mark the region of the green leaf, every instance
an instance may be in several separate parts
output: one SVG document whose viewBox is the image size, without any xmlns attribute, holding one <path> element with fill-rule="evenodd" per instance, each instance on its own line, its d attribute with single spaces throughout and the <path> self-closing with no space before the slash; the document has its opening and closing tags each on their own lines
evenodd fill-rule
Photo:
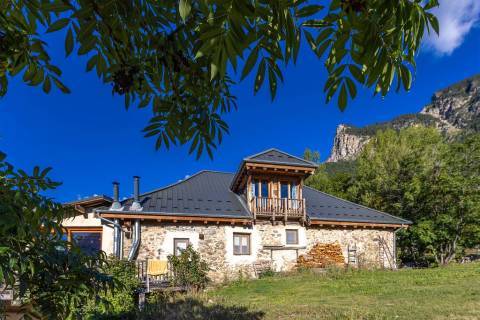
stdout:
<svg viewBox="0 0 480 320">
<path fill-rule="evenodd" d="M 142 99 L 139 105 L 138 104 L 138 108 L 143 108 L 149 105 L 152 96 L 150 95 L 149 94 L 146 98 Z"/>
<path fill-rule="evenodd" d="M 241 80 L 242 80 L 250 73 L 252 69 L 255 65 L 257 61 L 258 57 L 259 49 L 258 47 L 255 47 L 251 52 L 246 62 L 242 71 Z"/>
<path fill-rule="evenodd" d="M 410 90 L 412 82 L 412 75 L 410 71 L 405 65 L 401 65 L 400 67 L 401 71 L 401 76 L 403 85 L 405 90 Z"/>
<path fill-rule="evenodd" d="M 60 89 L 63 93 L 68 94 L 70 93 L 70 91 L 58 78 L 54 77 L 52 77 L 55 85 Z"/>
<path fill-rule="evenodd" d="M 350 64 L 349 66 L 349 70 L 350 72 L 357 81 L 361 83 L 364 83 L 364 78 L 365 78 L 363 74 L 361 69 L 357 66 L 353 64 Z"/>
<path fill-rule="evenodd" d="M 324 8 L 324 6 L 318 5 L 308 5 L 297 11 L 298 12 L 294 15 L 298 18 L 307 17 L 315 14 Z"/>
<path fill-rule="evenodd" d="M 179 3 L 179 10 L 180 16 L 185 23 L 186 19 L 190 13 L 191 11 L 191 5 L 190 0 L 180 0 Z"/>
<path fill-rule="evenodd" d="M 338 98 L 338 105 L 341 111 L 344 111 L 347 105 L 347 92 L 345 84 L 343 83 L 341 86 L 340 92 Z"/>
<path fill-rule="evenodd" d="M 98 55 L 94 55 L 88 60 L 87 65 L 86 69 L 88 73 L 90 71 L 91 71 L 96 64 L 97 63 Z"/>
<path fill-rule="evenodd" d="M 347 77 L 345 80 L 347 84 L 348 90 L 351 98 L 354 99 L 356 97 L 357 93 L 355 84 L 353 80 Z"/>
<path fill-rule="evenodd" d="M 66 56 L 68 57 L 71 53 L 73 50 L 74 42 L 72 29 L 70 28 L 69 27 L 65 40 L 65 46 Z"/>
<path fill-rule="evenodd" d="M 275 98 L 277 89 L 277 80 L 275 74 L 275 73 L 272 67 L 269 67 L 268 73 L 269 77 L 270 93 L 272 102 Z"/>
<path fill-rule="evenodd" d="M 44 92 L 48 94 L 51 90 L 51 82 L 50 77 L 47 76 L 45 79 L 44 84 L 43 82 L 43 86 L 42 88 Z"/>
<path fill-rule="evenodd" d="M 440 29 L 438 19 L 433 15 L 432 14 L 429 18 L 430 23 L 432 27 L 438 36 L 440 33 Z"/>
<path fill-rule="evenodd" d="M 262 60 L 258 68 L 254 84 L 254 93 L 257 93 L 258 91 L 261 87 L 263 83 L 265 75 L 265 71 L 266 65 L 265 60 Z"/>
<path fill-rule="evenodd" d="M 65 27 L 69 24 L 70 20 L 71 19 L 66 18 L 62 18 L 57 20 L 52 24 L 50 25 L 46 32 L 48 33 L 52 32 L 57 31 Z"/>
</svg>

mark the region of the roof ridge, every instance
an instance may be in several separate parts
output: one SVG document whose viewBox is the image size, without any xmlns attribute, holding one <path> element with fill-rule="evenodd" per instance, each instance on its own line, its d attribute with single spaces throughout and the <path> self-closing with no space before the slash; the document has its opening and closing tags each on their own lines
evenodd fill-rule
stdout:
<svg viewBox="0 0 480 320">
<path fill-rule="evenodd" d="M 306 185 L 303 185 L 304 188 L 307 188 L 330 197 L 339 200 L 358 206 L 367 209 L 372 210 L 379 213 L 396 219 L 405 221 L 408 224 L 412 224 L 412 221 L 395 216 L 379 210 L 372 208 L 344 199 L 341 198 L 327 193 L 316 189 Z"/>
<path fill-rule="evenodd" d="M 67 205 L 75 203 L 80 202 L 90 201 L 98 199 L 103 199 L 107 201 L 113 201 L 113 199 L 111 197 L 104 194 L 100 194 L 95 196 L 94 195 L 79 199 L 62 203 L 63 205 Z"/>
<path fill-rule="evenodd" d="M 210 172 L 215 173 L 228 174 L 232 174 L 234 173 L 205 169 L 203 169 L 189 176 L 188 177 L 162 187 L 143 193 L 140 194 L 139 197 L 154 193 L 160 191 L 164 190 L 169 188 L 183 183 L 203 173 Z M 125 202 L 131 199 L 133 199 L 133 197 L 129 197 L 127 198 L 122 200 L 121 202 Z"/>
<path fill-rule="evenodd" d="M 253 155 L 248 156 L 243 159 L 244 161 L 247 160 L 252 160 L 252 158 L 267 153 L 271 151 L 276 151 L 283 154 L 301 161 L 307 163 L 311 165 L 318 166 L 318 164 L 313 162 L 299 157 L 286 152 L 281 150 L 273 147 L 268 149 Z"/>
</svg>

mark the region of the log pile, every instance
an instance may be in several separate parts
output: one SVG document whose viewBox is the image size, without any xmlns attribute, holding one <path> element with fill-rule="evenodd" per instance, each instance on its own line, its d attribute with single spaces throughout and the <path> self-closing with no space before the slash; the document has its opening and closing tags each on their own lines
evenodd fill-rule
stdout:
<svg viewBox="0 0 480 320">
<path fill-rule="evenodd" d="M 313 246 L 311 250 L 305 254 L 298 257 L 297 262 L 297 266 L 301 267 L 312 268 L 323 268 L 331 266 L 344 267 L 345 261 L 340 245 L 337 243 L 318 243 Z"/>
</svg>

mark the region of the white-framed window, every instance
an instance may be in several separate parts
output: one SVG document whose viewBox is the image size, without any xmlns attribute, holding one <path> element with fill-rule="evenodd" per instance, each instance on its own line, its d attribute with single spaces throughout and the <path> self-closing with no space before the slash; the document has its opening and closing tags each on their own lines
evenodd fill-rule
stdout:
<svg viewBox="0 0 480 320">
<path fill-rule="evenodd" d="M 245 233 L 233 233 L 233 254 L 236 255 L 250 255 L 251 251 L 250 244 L 251 246 L 250 235 L 251 234 Z"/>
<path fill-rule="evenodd" d="M 179 255 L 180 255 L 183 250 L 187 249 L 187 248 L 190 243 L 189 239 L 187 238 L 174 238 L 174 255 L 178 256 Z"/>
<path fill-rule="evenodd" d="M 289 245 L 295 245 L 299 244 L 298 229 L 286 229 L 286 244 Z"/>
</svg>

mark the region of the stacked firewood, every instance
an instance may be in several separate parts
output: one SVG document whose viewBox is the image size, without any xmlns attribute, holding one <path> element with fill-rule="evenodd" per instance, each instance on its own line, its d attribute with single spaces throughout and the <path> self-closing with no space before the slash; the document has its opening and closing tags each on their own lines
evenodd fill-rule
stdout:
<svg viewBox="0 0 480 320">
<path fill-rule="evenodd" d="M 331 266 L 344 267 L 345 261 L 340 245 L 337 243 L 318 243 L 313 246 L 311 250 L 305 254 L 298 257 L 297 266 L 301 267 L 312 268 L 323 268 Z"/>
</svg>

